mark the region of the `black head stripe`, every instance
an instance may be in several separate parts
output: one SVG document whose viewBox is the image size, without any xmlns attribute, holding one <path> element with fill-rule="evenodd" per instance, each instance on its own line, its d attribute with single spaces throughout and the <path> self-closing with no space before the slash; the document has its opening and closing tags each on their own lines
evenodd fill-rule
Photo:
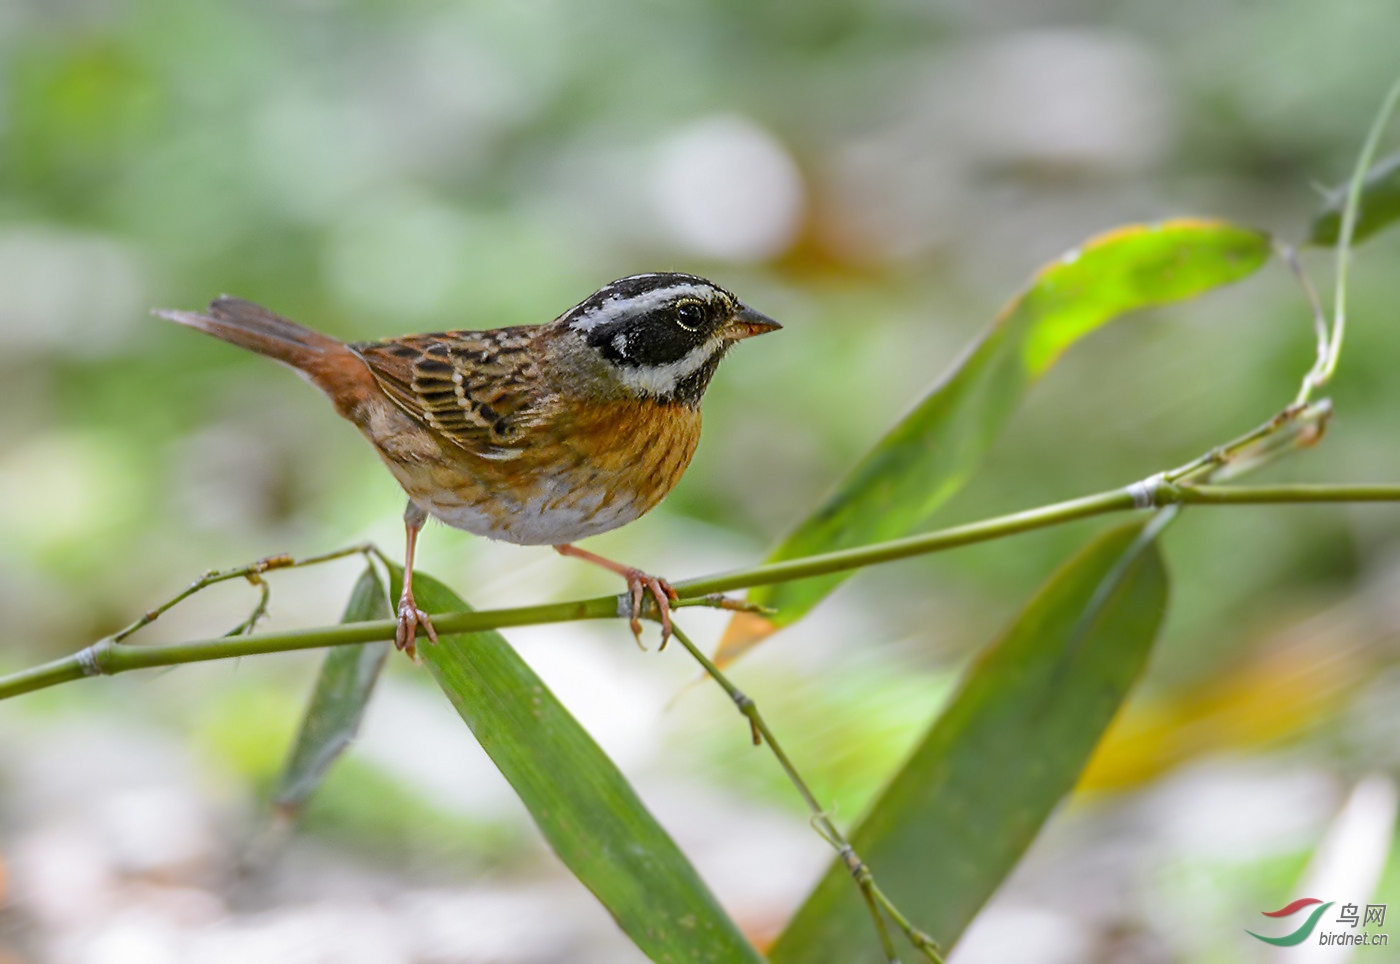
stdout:
<svg viewBox="0 0 1400 964">
<path fill-rule="evenodd" d="M 626 317 L 587 333 L 586 340 L 612 363 L 625 366 L 660 366 L 677 362 L 710 341 L 716 325 L 709 322 L 708 311 L 695 320 L 689 311 L 679 317 L 673 308 L 655 310 L 638 317 Z"/>
<path fill-rule="evenodd" d="M 583 342 L 603 364 L 600 374 L 608 388 L 665 402 L 698 405 L 719 361 L 733 341 L 719 333 L 741 307 L 733 295 L 701 277 L 678 273 L 657 273 L 626 277 L 605 286 L 556 321 L 554 325 Z"/>
<path fill-rule="evenodd" d="M 634 367 L 667 365 L 678 361 L 712 340 L 715 331 L 730 317 L 736 303 L 730 294 L 697 276 L 674 273 L 632 276 L 607 285 L 560 320 L 583 335 L 587 343 L 615 365 Z"/>
<path fill-rule="evenodd" d="M 711 282 L 698 276 L 675 272 L 658 272 L 623 277 L 604 286 L 567 313 L 564 320 L 571 321 L 589 312 L 599 309 L 612 302 L 631 299 L 649 292 L 685 286 L 701 287 L 727 294 Z"/>
</svg>

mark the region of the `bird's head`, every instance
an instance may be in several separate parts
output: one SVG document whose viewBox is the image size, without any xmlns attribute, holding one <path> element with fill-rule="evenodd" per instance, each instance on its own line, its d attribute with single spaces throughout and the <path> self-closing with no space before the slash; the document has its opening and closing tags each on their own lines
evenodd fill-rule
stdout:
<svg viewBox="0 0 1400 964">
<path fill-rule="evenodd" d="M 723 355 L 738 341 L 782 327 L 778 323 L 741 303 L 735 296 L 706 279 L 682 273 L 654 273 L 629 276 L 608 284 L 556 320 L 552 326 L 570 370 L 610 394 L 698 405 Z"/>
</svg>

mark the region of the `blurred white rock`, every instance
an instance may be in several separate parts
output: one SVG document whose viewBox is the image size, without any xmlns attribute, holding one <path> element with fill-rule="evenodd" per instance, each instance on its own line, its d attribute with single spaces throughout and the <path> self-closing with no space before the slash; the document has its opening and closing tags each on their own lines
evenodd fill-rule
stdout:
<svg viewBox="0 0 1400 964">
<path fill-rule="evenodd" d="M 513 791 L 445 698 L 434 688 L 414 685 L 389 676 L 379 682 L 373 701 L 368 705 L 361 731 L 352 751 L 408 785 L 438 808 L 487 820 L 523 815 Z"/>
<path fill-rule="evenodd" d="M 211 859 L 216 851 L 214 836 L 207 822 L 207 813 L 187 787 L 175 785 L 151 785 L 109 793 L 93 802 L 94 821 L 115 867 L 126 874 L 175 873 Z"/>
<path fill-rule="evenodd" d="M 1296 896 L 1316 896 L 1340 906 L 1349 903 L 1364 907 L 1370 903 L 1390 857 L 1397 809 L 1397 787 L 1388 775 L 1377 773 L 1366 777 L 1357 784 L 1325 834 L 1295 891 Z M 1343 944 L 1325 945 L 1306 942 L 1295 948 L 1278 948 L 1271 957 L 1280 964 L 1340 964 L 1355 957 L 1356 947 Z M 1338 918 L 1329 916 L 1323 920 L 1329 924 Z"/>
<path fill-rule="evenodd" d="M 191 959 L 181 955 L 179 930 L 166 919 L 143 912 L 122 914 L 102 926 L 86 939 L 72 942 L 71 959 L 75 964 L 182 964 Z"/>
<path fill-rule="evenodd" d="M 1208 856 L 1213 859 L 1241 861 L 1299 850 L 1309 845 L 1337 807 L 1337 787 L 1327 774 L 1265 759 L 1242 757 L 1223 757 L 1199 762 L 1166 777 L 1152 792 L 1146 806 L 1160 840 L 1167 849 L 1183 856 Z"/>
<path fill-rule="evenodd" d="M 801 173 L 785 147 L 772 133 L 745 117 L 724 115 L 705 118 L 688 124 L 668 136 L 658 150 L 652 177 L 652 198 L 658 215 L 675 243 L 694 254 L 731 262 L 757 262 L 781 255 L 795 240 L 804 216 L 805 190 Z"/>
<path fill-rule="evenodd" d="M 54 932 L 70 931 L 89 924 L 108 912 L 115 875 L 95 832 L 78 824 L 45 826 L 17 839 L 9 852 L 10 903 Z"/>
<path fill-rule="evenodd" d="M 577 923 L 570 911 L 571 897 L 538 888 L 522 890 L 494 887 L 490 889 L 423 891 L 406 894 L 395 905 L 404 932 L 410 936 L 414 960 L 423 964 L 472 964 L 476 962 L 552 962 L 566 959 Z M 581 892 L 574 898 L 585 898 Z"/>
<path fill-rule="evenodd" d="M 950 964 L 1005 964 L 1013 961 L 1017 964 L 1078 964 L 1091 959 L 1092 935 L 1083 925 L 1069 916 L 1038 908 L 1003 906 L 988 909 L 978 916 L 948 958 Z"/>
<path fill-rule="evenodd" d="M 389 913 L 375 904 L 342 902 L 296 906 L 273 913 L 231 919 L 211 928 L 189 934 L 185 940 L 183 961 L 207 964 L 409 964 L 414 960 L 407 946 L 407 936 Z"/>
</svg>

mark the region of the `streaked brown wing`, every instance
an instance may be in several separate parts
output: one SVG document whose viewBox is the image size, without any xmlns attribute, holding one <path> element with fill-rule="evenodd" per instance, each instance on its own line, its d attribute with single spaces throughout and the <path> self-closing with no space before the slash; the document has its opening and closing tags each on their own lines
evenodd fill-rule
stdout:
<svg viewBox="0 0 1400 964">
<path fill-rule="evenodd" d="M 350 346 L 363 358 L 387 394 L 407 413 L 470 453 L 501 461 L 519 456 L 530 446 L 531 428 L 541 423 L 550 399 L 543 388 L 540 370 L 529 351 L 537 329 L 530 326 L 481 331 L 459 331 L 410 336 Z"/>
</svg>

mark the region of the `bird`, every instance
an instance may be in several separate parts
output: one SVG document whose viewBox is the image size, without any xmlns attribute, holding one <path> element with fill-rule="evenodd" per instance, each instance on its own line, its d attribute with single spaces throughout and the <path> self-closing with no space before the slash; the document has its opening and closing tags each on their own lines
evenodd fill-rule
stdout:
<svg viewBox="0 0 1400 964">
<path fill-rule="evenodd" d="M 677 484 L 697 449 L 701 426 L 700 404 L 722 358 L 738 342 L 782 327 L 713 282 L 692 274 L 654 271 L 613 280 L 547 324 L 428 333 L 349 343 L 292 321 L 254 303 L 225 295 L 214 299 L 203 313 L 156 308 L 153 314 L 289 365 L 329 398 L 337 413 L 359 429 L 406 493 L 404 581 L 397 609 L 395 646 L 415 659 L 417 632 L 438 641 L 432 621 L 413 599 L 412 574 L 418 535 L 429 517 L 481 537 L 524 546 L 550 545 L 559 553 L 604 567 L 625 579 L 630 600 L 630 629 L 641 646 L 641 616 L 646 592 L 655 600 L 663 647 L 672 630 L 670 604 L 678 598 L 669 581 L 577 547 L 574 542 L 627 525 L 655 507 Z"/>
</svg>

